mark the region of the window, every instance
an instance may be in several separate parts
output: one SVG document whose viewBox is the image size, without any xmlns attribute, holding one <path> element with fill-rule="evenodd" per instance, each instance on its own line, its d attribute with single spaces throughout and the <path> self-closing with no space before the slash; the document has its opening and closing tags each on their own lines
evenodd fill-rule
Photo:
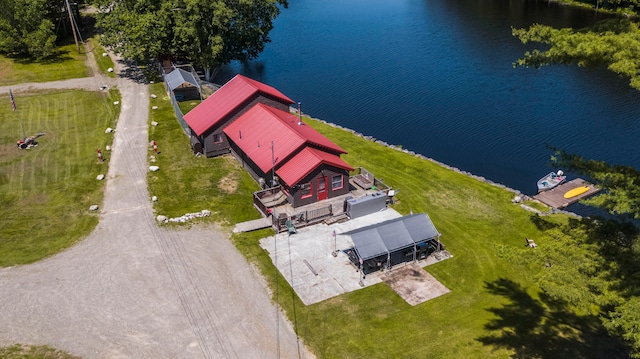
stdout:
<svg viewBox="0 0 640 359">
<path fill-rule="evenodd" d="M 223 138 L 222 133 L 218 133 L 213 135 L 213 139 L 214 143 L 219 143 L 223 142 Z"/>
<path fill-rule="evenodd" d="M 301 184 L 300 187 L 301 194 L 301 198 L 307 198 L 312 196 L 312 184 L 310 181 L 309 183 Z"/>
<path fill-rule="evenodd" d="M 332 190 L 335 190 L 343 188 L 344 183 L 343 180 L 343 175 L 336 175 L 332 177 Z"/>
</svg>

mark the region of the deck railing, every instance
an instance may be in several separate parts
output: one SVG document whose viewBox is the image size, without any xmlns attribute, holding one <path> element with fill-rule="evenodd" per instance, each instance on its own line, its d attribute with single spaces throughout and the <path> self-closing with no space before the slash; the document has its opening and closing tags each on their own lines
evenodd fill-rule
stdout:
<svg viewBox="0 0 640 359">
<path fill-rule="evenodd" d="M 330 204 L 320 208 L 302 211 L 290 217 L 285 214 L 281 214 L 273 217 L 273 227 L 279 232 L 287 231 L 286 221 L 289 219 L 295 228 L 300 228 L 312 225 L 323 221 L 333 216 L 333 212 L 332 205 Z"/>
<path fill-rule="evenodd" d="M 281 186 L 270 188 L 260 191 L 254 192 L 253 197 L 253 201 L 254 205 L 263 215 L 263 216 L 267 217 L 272 214 L 269 205 L 265 204 L 262 199 L 275 195 L 282 191 Z"/>
<path fill-rule="evenodd" d="M 354 171 L 350 173 L 350 177 L 358 186 L 363 188 L 366 190 L 372 189 L 374 190 L 388 192 L 391 188 L 383 182 L 383 180 L 377 177 L 372 173 L 362 167 L 357 167 Z"/>
</svg>

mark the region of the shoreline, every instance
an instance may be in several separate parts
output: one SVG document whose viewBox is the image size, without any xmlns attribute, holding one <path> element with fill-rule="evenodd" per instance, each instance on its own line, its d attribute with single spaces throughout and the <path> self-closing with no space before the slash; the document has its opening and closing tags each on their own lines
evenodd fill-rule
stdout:
<svg viewBox="0 0 640 359">
<path fill-rule="evenodd" d="M 553 214 L 565 214 L 577 218 L 582 218 L 584 217 L 574 212 L 548 207 L 551 209 L 546 212 L 539 211 L 523 203 L 528 200 L 537 202 L 536 200 L 518 190 L 486 178 L 447 164 L 432 158 L 408 149 L 393 145 L 381 140 L 335 123 L 330 122 L 302 113 L 310 119 L 327 125 L 339 129 L 349 132 L 354 135 L 378 144 L 433 163 L 451 171 L 462 174 L 482 182 L 507 191 L 513 193 L 515 197 L 521 197 L 520 201 L 513 200 L 512 202 L 519 205 L 526 210 L 536 213 L 543 216 Z M 297 108 L 291 107 L 289 111 L 297 113 Z"/>
</svg>

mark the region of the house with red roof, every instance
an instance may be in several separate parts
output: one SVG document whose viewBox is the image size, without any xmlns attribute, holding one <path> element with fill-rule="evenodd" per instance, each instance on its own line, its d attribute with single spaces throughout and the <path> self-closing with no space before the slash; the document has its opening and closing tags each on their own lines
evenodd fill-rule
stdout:
<svg viewBox="0 0 640 359">
<path fill-rule="evenodd" d="M 191 143 L 200 146 L 207 158 L 229 153 L 236 157 L 246 170 L 263 186 L 280 188 L 293 208 L 349 193 L 349 172 L 355 170 L 340 157 L 346 151 L 303 122 L 300 117 L 289 112 L 289 106 L 295 102 L 274 88 L 241 75 L 237 75 L 199 105 L 189 112 L 184 117 L 192 132 Z"/>
<path fill-rule="evenodd" d="M 256 104 L 227 126 L 223 131 L 231 146 L 231 152 L 241 163 L 246 170 L 258 181 L 262 180 L 270 185 L 280 184 L 288 201 L 293 207 L 297 207 L 346 194 L 349 190 L 349 172 L 354 169 L 339 157 L 347 152 L 306 124 L 297 115 L 263 104 Z"/>
<path fill-rule="evenodd" d="M 287 112 L 294 102 L 275 88 L 238 74 L 192 110 L 185 115 L 184 119 L 191 131 L 191 142 L 193 149 L 202 148 L 202 152 L 209 157 L 230 153 L 230 146 L 223 129 L 256 104 L 261 103 Z"/>
</svg>

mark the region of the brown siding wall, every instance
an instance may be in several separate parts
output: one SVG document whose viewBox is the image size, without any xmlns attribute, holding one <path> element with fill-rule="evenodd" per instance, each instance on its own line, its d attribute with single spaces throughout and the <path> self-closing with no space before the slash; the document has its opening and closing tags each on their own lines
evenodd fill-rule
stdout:
<svg viewBox="0 0 640 359">
<path fill-rule="evenodd" d="M 318 178 L 325 176 L 327 177 L 327 184 L 328 198 L 332 198 L 349 193 L 348 173 L 346 170 L 323 164 L 306 177 L 301 180 L 298 184 L 302 184 L 312 182 L 312 196 L 307 198 L 301 198 L 300 186 L 288 189 L 292 197 L 293 202 L 291 206 L 297 207 L 317 202 L 318 189 L 317 184 Z M 332 184 L 332 177 L 336 175 L 343 175 L 343 187 L 333 191 Z"/>
<path fill-rule="evenodd" d="M 248 158 L 244 152 L 242 152 L 240 148 L 235 145 L 236 144 L 231 143 L 231 152 L 234 157 L 238 160 L 246 171 L 253 177 L 255 181 L 259 183 L 259 178 L 264 178 L 268 184 L 270 175 L 265 175 L 262 171 L 252 160 Z"/>
</svg>

